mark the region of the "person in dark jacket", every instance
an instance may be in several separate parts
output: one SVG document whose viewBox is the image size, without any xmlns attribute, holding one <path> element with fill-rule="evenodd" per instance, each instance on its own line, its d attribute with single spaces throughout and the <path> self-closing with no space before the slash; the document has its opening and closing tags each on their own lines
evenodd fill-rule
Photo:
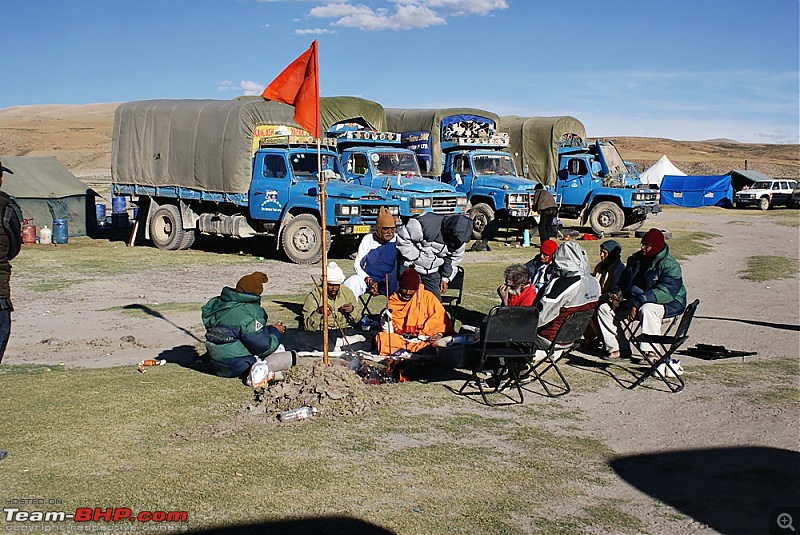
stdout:
<svg viewBox="0 0 800 535">
<path fill-rule="evenodd" d="M 473 228 L 472 220 L 464 214 L 444 215 L 429 212 L 411 219 L 397 231 L 396 246 L 403 266 L 417 271 L 425 288 L 441 300 L 441 293 L 447 291 L 448 284 L 457 275 L 457 267 L 463 258 L 466 243 L 471 239 Z"/>
<path fill-rule="evenodd" d="M 0 227 L 0 361 L 1 363 L 11 334 L 11 313 L 13 309 L 10 292 L 11 265 L 10 260 L 14 259 L 20 251 L 22 242 L 21 225 L 21 213 L 15 201 L 4 191 L 0 190 L 0 216 L 2 223 Z M 4 173 L 13 174 L 12 170 L 3 166 L 0 161 L 0 187 L 2 187 Z"/>
<path fill-rule="evenodd" d="M 618 326 L 620 321 L 641 321 L 643 334 L 660 335 L 663 319 L 674 317 L 682 313 L 686 306 L 686 290 L 683 282 L 681 268 L 677 261 L 671 256 L 663 234 L 660 230 L 652 228 L 643 236 L 641 243 L 641 250 L 630 257 L 617 285 L 613 293 L 619 292 L 623 300 L 615 311 L 609 302 L 603 303 L 598 310 L 598 319 L 608 358 L 616 358 L 620 356 L 620 342 L 618 338 Z M 654 356 L 648 344 L 642 344 L 647 360 L 652 360 Z"/>
<path fill-rule="evenodd" d="M 268 317 L 266 312 L 261 306 L 261 295 L 263 291 L 263 284 L 268 281 L 268 276 L 261 272 L 255 272 L 240 279 L 235 288 L 227 287 L 223 288 L 220 296 L 212 298 L 202 308 L 202 321 L 207 330 L 206 335 L 206 349 L 218 376 L 225 377 L 245 377 L 258 357 L 263 358 L 271 355 L 268 364 L 271 372 L 283 370 L 295 364 L 294 354 L 275 354 L 285 328 L 280 321 L 273 326 L 267 326 Z"/>
<path fill-rule="evenodd" d="M 616 240 L 608 240 L 601 243 L 600 248 L 600 261 L 595 267 L 592 274 L 598 281 L 601 287 L 600 304 L 607 302 L 609 293 L 618 285 L 621 276 L 625 269 L 625 265 L 621 261 L 622 248 Z M 582 348 L 586 350 L 594 348 L 597 340 L 600 335 L 600 329 L 596 313 L 584 334 L 584 342 Z"/>
<path fill-rule="evenodd" d="M 553 219 L 557 216 L 558 208 L 555 198 L 540 182 L 535 185 L 535 192 L 533 200 L 533 208 L 539 215 L 538 231 L 540 238 L 540 245 L 552 237 L 552 233 Z"/>
</svg>

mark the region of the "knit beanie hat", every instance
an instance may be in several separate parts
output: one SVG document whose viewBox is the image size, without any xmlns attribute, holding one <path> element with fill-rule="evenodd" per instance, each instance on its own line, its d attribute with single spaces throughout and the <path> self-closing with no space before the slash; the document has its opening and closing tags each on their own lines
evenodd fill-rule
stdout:
<svg viewBox="0 0 800 535">
<path fill-rule="evenodd" d="M 420 283 L 420 277 L 414 268 L 409 268 L 402 273 L 399 280 L 399 288 L 403 289 L 418 290 Z"/>
<path fill-rule="evenodd" d="M 552 239 L 548 239 L 541 244 L 540 251 L 550 256 L 554 254 L 558 247 L 558 243 Z"/>
<path fill-rule="evenodd" d="M 329 262 L 327 270 L 327 283 L 330 284 L 339 285 L 343 283 L 345 279 L 345 276 L 342 269 L 338 265 L 336 262 Z"/>
<path fill-rule="evenodd" d="M 641 243 L 650 246 L 652 250 L 647 254 L 645 254 L 645 258 L 652 258 L 665 249 L 665 240 L 663 232 L 655 228 L 651 228 L 643 237 Z"/>
<path fill-rule="evenodd" d="M 389 227 L 393 228 L 396 226 L 396 222 L 387 207 L 381 207 L 377 218 L 376 227 L 378 229 L 386 228 Z"/>
<path fill-rule="evenodd" d="M 264 283 L 268 282 L 268 276 L 262 272 L 255 272 L 241 278 L 237 283 L 235 288 L 237 292 L 248 293 L 252 293 L 260 296 L 263 292 L 263 287 Z"/>
</svg>

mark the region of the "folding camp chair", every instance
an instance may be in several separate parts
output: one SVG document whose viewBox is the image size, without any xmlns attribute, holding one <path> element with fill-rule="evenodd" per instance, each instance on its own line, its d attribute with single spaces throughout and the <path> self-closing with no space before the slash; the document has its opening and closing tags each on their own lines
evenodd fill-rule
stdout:
<svg viewBox="0 0 800 535">
<path fill-rule="evenodd" d="M 658 376 L 673 393 L 680 392 L 686 386 L 682 376 L 682 370 L 678 370 L 671 358 L 677 349 L 689 338 L 688 333 L 690 326 L 700 301 L 697 299 L 688 305 L 681 317 L 674 335 L 654 335 L 640 334 L 631 339 L 631 343 L 644 355 L 646 353 L 642 349 L 642 344 L 649 344 L 657 357 L 653 362 L 646 360 L 649 364 L 649 369 L 643 374 L 628 388 L 633 389 L 639 386 L 648 378 L 652 376 Z"/>
<path fill-rule="evenodd" d="M 490 310 L 485 322 L 481 327 L 481 341 L 471 375 L 457 393 L 461 395 L 472 395 L 476 392 L 465 392 L 466 388 L 472 384 L 477 385 L 479 393 L 487 405 L 506 405 L 511 403 L 491 403 L 487 397 L 487 390 L 492 393 L 498 393 L 514 385 L 519 397 L 518 401 L 511 396 L 505 395 L 513 403 L 522 403 L 524 399 L 519 377 L 520 368 L 532 359 L 537 337 L 536 328 L 538 321 L 538 310 L 532 307 L 495 307 Z M 493 387 L 487 386 L 477 373 L 490 370 Z"/>
<path fill-rule="evenodd" d="M 463 294 L 464 280 L 464 270 L 461 266 L 457 266 L 456 274 L 452 281 L 449 282 L 447 291 L 441 295 L 441 302 L 453 320 L 455 319 L 457 308 L 461 303 Z"/>
<path fill-rule="evenodd" d="M 373 296 L 368 292 L 359 296 L 359 300 L 362 306 L 362 309 L 359 317 L 362 321 L 365 316 L 371 319 L 376 315 L 369 310 L 369 305 Z"/>
<path fill-rule="evenodd" d="M 566 318 L 560 327 L 554 339 L 546 351 L 540 350 L 535 353 L 528 372 L 524 375 L 535 377 L 541 385 L 549 397 L 556 397 L 564 395 L 571 391 L 571 387 L 556 363 L 578 345 L 582 336 L 594 314 L 594 310 L 586 310 L 574 313 Z M 560 378 L 560 385 L 545 380 L 544 375 L 552 368 Z M 550 385 L 562 389 L 555 393 L 551 392 Z"/>
<path fill-rule="evenodd" d="M 631 321 L 626 318 L 620 322 L 620 327 L 622 330 L 625 340 L 631 340 L 641 334 L 642 324 L 637 318 Z M 664 318 L 662 321 L 662 335 L 669 335 L 678 324 L 683 314 L 679 314 L 669 318 Z M 663 329 L 665 323 L 667 326 L 666 330 Z"/>
</svg>

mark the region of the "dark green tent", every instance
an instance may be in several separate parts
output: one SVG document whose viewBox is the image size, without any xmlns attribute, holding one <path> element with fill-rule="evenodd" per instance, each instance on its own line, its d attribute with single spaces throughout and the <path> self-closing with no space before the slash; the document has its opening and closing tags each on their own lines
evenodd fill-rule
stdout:
<svg viewBox="0 0 800 535">
<path fill-rule="evenodd" d="M 39 229 L 45 226 L 53 228 L 53 221 L 59 219 L 68 219 L 69 236 L 82 236 L 92 232 L 96 228 L 95 193 L 76 177 L 53 156 L 34 157 L 25 157 L 3 156 L 2 161 L 4 166 L 12 170 L 14 174 L 4 174 L 2 189 L 17 201 L 24 219 L 29 219 Z"/>
</svg>

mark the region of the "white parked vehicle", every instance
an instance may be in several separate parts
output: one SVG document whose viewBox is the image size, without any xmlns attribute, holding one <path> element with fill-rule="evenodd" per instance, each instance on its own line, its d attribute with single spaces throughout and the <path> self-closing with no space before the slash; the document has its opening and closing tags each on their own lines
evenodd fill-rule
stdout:
<svg viewBox="0 0 800 535">
<path fill-rule="evenodd" d="M 767 210 L 771 207 L 780 205 L 791 206 L 793 190 L 797 187 L 797 182 L 793 180 L 765 180 L 756 182 L 751 186 L 735 193 L 734 198 L 736 208 L 742 208 L 753 205 L 757 206 L 762 210 Z"/>
</svg>

